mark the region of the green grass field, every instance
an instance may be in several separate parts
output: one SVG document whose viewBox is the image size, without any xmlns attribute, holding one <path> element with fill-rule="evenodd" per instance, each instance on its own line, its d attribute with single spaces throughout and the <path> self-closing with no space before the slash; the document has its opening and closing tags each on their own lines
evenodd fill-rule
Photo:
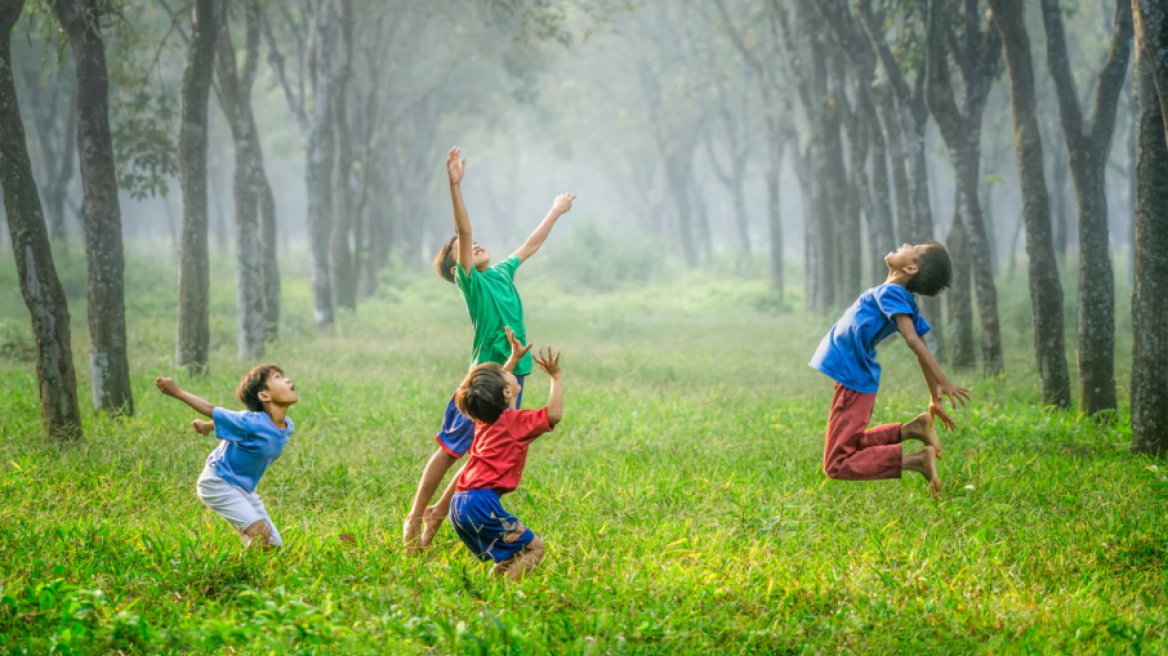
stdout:
<svg viewBox="0 0 1168 656">
<path fill-rule="evenodd" d="M 533 444 L 522 486 L 505 504 L 549 543 L 542 568 L 519 586 L 491 579 L 446 526 L 430 554 L 408 558 L 399 545 L 400 527 L 448 398 L 466 369 L 471 330 L 454 288 L 431 275 L 393 275 L 379 297 L 343 318 L 336 337 L 315 336 L 303 274 L 287 274 L 284 339 L 268 353 L 296 381 L 302 400 L 291 412 L 299 430 L 258 488 L 288 545 L 280 554 L 244 554 L 235 531 L 197 501 L 194 482 L 215 442 L 189 430 L 193 412 L 153 390 L 153 377 L 174 372 L 174 273 L 171 265 L 135 257 L 129 263 L 128 319 L 137 414 L 124 420 L 87 416 L 84 444 L 52 447 L 42 438 L 34 372 L 21 342 L 26 320 L 10 259 L 0 263 L 0 317 L 9 318 L 0 343 L 0 455 L 0 653 L 125 654 L 182 653 L 257 654 L 651 654 L 1152 654 L 1168 652 L 1168 604 L 1164 512 L 1149 462 L 1129 455 L 1127 421 L 1106 428 L 1038 408 L 1024 279 L 1002 284 L 1008 375 L 992 382 L 967 371 L 949 374 L 975 391 L 973 406 L 955 413 L 960 429 L 945 436 L 944 498 L 934 502 L 920 477 L 871 483 L 828 482 L 820 468 L 831 382 L 805 365 L 831 318 L 773 311 L 764 284 L 690 274 L 607 294 L 563 295 L 545 268 L 520 273 L 531 339 L 563 348 L 567 410 L 561 428 Z M 215 266 L 212 376 L 179 382 L 216 403 L 235 408 L 233 385 L 252 364 L 234 361 L 233 262 Z M 923 409 L 926 389 L 906 347 L 890 342 L 882 354 L 884 381 L 874 422 L 904 421 Z M 61 266 L 71 294 L 82 409 L 88 408 L 83 263 L 76 254 Z M 1119 319 L 1121 385 L 1130 366 L 1130 322 L 1124 302 Z M 538 407 L 547 396 L 546 376 L 531 376 L 525 406 Z"/>
</svg>

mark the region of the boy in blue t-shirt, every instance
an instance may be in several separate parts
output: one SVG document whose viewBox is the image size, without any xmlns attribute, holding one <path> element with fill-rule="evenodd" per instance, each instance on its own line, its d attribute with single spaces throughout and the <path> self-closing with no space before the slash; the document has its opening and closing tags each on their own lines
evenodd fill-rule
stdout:
<svg viewBox="0 0 1168 656">
<path fill-rule="evenodd" d="M 194 420 L 191 427 L 202 436 L 213 432 L 222 443 L 209 455 L 197 483 L 197 494 L 203 503 L 225 519 L 239 532 L 247 548 L 278 549 L 284 543 L 255 490 L 267 467 L 280 456 L 294 429 L 293 422 L 286 416 L 288 408 L 299 400 L 294 385 L 277 365 L 266 364 L 255 367 L 243 377 L 237 389 L 237 397 L 249 410 L 236 412 L 214 406 L 205 400 L 179 388 L 172 378 L 157 377 L 156 385 L 162 393 L 180 400 L 213 421 Z"/>
<path fill-rule="evenodd" d="M 935 498 L 941 489 L 935 461 L 941 457 L 941 445 L 933 425 L 936 416 L 947 429 L 956 427 L 942 405 L 946 396 L 954 406 L 967 402 L 970 392 L 951 383 L 940 369 L 922 338 L 931 328 L 920 314 L 913 294 L 937 296 L 950 284 L 953 269 L 946 249 L 936 241 L 914 246 L 906 244 L 884 258 L 890 273 L 884 284 L 863 293 L 821 341 L 809 365 L 837 381 L 828 422 L 823 466 L 827 477 L 844 480 L 871 480 L 900 477 L 903 470 L 917 471 L 925 477 Z M 897 331 L 916 356 L 931 395 L 928 410 L 906 424 L 891 424 L 868 429 L 880 380 L 881 367 L 876 360 L 876 346 Z M 924 450 L 905 455 L 900 444 L 910 438 L 925 443 Z"/>
</svg>

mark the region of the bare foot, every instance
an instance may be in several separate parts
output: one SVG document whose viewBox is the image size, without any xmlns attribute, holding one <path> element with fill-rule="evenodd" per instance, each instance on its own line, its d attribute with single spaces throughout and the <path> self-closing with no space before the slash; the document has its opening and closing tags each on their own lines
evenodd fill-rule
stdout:
<svg viewBox="0 0 1168 656">
<path fill-rule="evenodd" d="M 421 548 L 419 537 L 422 531 L 422 520 L 416 519 L 411 515 L 406 518 L 403 524 L 403 541 L 407 554 L 413 555 L 419 552 Z"/>
<path fill-rule="evenodd" d="M 902 424 L 901 433 L 903 439 L 912 439 L 920 441 L 926 445 L 934 448 L 936 459 L 942 459 L 942 447 L 937 433 L 934 426 L 934 417 L 928 412 L 924 412 L 908 423 Z"/>
<path fill-rule="evenodd" d="M 922 459 L 920 472 L 925 477 L 928 482 L 931 494 L 934 499 L 939 498 L 942 485 L 937 472 L 936 463 L 937 456 L 934 447 L 930 446 L 926 446 L 921 453 Z"/>
<path fill-rule="evenodd" d="M 447 515 L 443 514 L 436 514 L 434 506 L 428 506 L 425 511 L 422 520 L 422 530 L 419 545 L 421 549 L 429 549 L 437 532 Z"/>
</svg>

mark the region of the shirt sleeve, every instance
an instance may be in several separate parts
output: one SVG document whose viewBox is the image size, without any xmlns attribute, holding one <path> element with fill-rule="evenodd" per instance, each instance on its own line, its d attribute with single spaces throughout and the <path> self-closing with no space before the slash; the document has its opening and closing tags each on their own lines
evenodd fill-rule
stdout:
<svg viewBox="0 0 1168 656">
<path fill-rule="evenodd" d="M 547 407 L 536 410 L 523 410 L 517 411 L 516 426 L 516 431 L 521 442 L 531 442 L 545 433 L 552 432 L 555 428 L 549 424 Z"/>
<path fill-rule="evenodd" d="M 912 318 L 915 330 L 919 336 L 923 336 L 929 332 L 931 328 L 925 319 L 920 316 L 919 310 L 910 293 L 904 287 L 894 284 L 890 284 L 883 287 L 876 298 L 882 312 L 889 320 L 895 322 L 895 315 L 907 315 Z"/>
<path fill-rule="evenodd" d="M 481 274 L 472 266 L 469 275 L 460 264 L 456 263 L 455 270 L 455 283 L 465 298 L 469 302 L 473 302 L 477 296 L 477 290 L 480 282 L 479 277 Z"/>
<path fill-rule="evenodd" d="M 506 277 L 513 282 L 515 273 L 519 267 L 521 262 L 517 255 L 512 255 L 492 268 Z"/>
<path fill-rule="evenodd" d="M 246 412 L 240 411 L 230 411 L 220 407 L 214 407 L 212 414 L 216 438 L 234 442 L 243 441 L 248 434 L 250 422 Z"/>
</svg>

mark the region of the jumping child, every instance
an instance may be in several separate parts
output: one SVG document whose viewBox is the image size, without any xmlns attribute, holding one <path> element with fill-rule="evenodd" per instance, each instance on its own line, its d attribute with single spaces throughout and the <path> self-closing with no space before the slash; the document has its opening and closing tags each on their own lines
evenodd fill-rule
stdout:
<svg viewBox="0 0 1168 656">
<path fill-rule="evenodd" d="M 295 386 L 276 365 L 264 364 L 253 368 L 239 383 L 235 396 L 248 410 L 237 412 L 214 406 L 205 400 L 181 389 L 172 378 L 157 377 L 156 385 L 162 393 L 180 400 L 213 421 L 194 420 L 191 427 L 202 436 L 213 432 L 221 443 L 208 457 L 197 483 L 197 495 L 203 503 L 222 517 L 240 533 L 246 548 L 277 549 L 283 545 L 282 539 L 255 490 L 267 467 L 280 456 L 294 430 L 293 422 L 287 415 L 287 409 L 298 401 Z"/>
<path fill-rule="evenodd" d="M 526 340 L 522 302 L 514 284 L 514 275 L 520 265 L 539 250 L 559 218 L 570 210 L 575 196 L 563 193 L 556 198 L 550 211 L 524 244 L 504 261 L 492 267 L 489 251 L 473 241 L 470 222 L 460 189 L 466 163 L 457 147 L 449 151 L 447 165 L 454 216 L 455 236 L 445 243 L 435 258 L 435 266 L 440 277 L 456 285 L 466 304 L 474 330 L 471 367 L 487 362 L 502 365 L 508 359 L 510 347 L 503 327 L 511 326 L 520 342 Z M 403 524 L 403 541 L 409 552 L 428 547 L 446 515 L 454 492 L 453 481 L 435 506 L 427 506 L 448 470 L 469 449 L 474 438 L 474 422 L 460 413 L 452 395 L 445 411 L 442 427 L 436 437 L 439 447 L 427 463 L 409 514 Z M 513 374 L 520 387 L 515 399 L 516 407 L 520 404 L 524 378 L 531 370 L 531 359 L 528 354 L 516 365 Z"/>
<path fill-rule="evenodd" d="M 956 386 L 946 378 L 922 338 L 931 328 L 921 315 L 913 294 L 935 297 L 951 284 L 952 266 L 946 249 L 936 241 L 914 246 L 906 245 L 884 257 L 890 273 L 884 284 L 864 292 L 821 341 L 809 365 L 837 381 L 827 428 L 823 468 L 829 478 L 844 480 L 871 480 L 900 477 L 903 470 L 919 471 L 928 481 L 934 499 L 942 489 L 935 462 L 942 457 L 942 448 L 933 424 L 936 416 L 948 430 L 956 426 L 943 407 L 946 396 L 954 407 L 969 400 L 970 391 Z M 931 396 L 928 409 L 906 424 L 890 424 L 868 429 L 880 380 L 881 367 L 876 360 L 876 346 L 897 330 L 916 356 Z M 911 454 L 904 454 L 900 443 L 909 439 L 921 440 L 926 448 Z"/>
<path fill-rule="evenodd" d="M 530 443 L 543 434 L 552 431 L 563 416 L 563 394 L 558 350 L 554 355 L 550 346 L 545 356 L 541 350 L 533 360 L 552 379 L 548 405 L 537 411 L 517 409 L 522 387 L 512 370 L 532 347 L 525 346 L 507 329 L 507 337 L 512 345 L 511 355 L 505 364 L 483 363 L 472 369 L 455 394 L 458 410 L 476 421 L 475 435 L 468 460 L 456 481 L 457 490 L 450 506 L 451 522 L 460 539 L 479 558 L 496 562 L 491 573 L 518 581 L 539 563 L 545 552 L 545 543 L 517 518 L 502 507 L 499 497 L 515 490 L 520 482 Z"/>
</svg>

